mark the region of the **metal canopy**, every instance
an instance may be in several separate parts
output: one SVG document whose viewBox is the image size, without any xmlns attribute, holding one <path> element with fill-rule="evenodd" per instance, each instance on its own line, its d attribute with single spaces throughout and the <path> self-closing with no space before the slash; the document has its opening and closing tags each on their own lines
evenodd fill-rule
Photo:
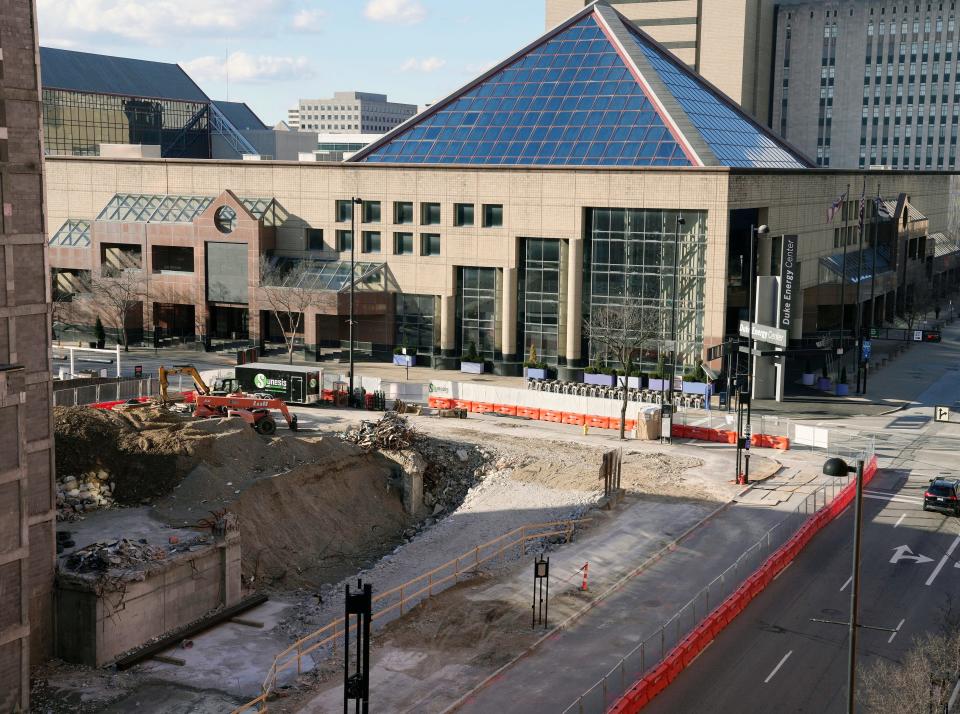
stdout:
<svg viewBox="0 0 960 714">
<path fill-rule="evenodd" d="M 84 220 L 68 219 L 49 241 L 49 247 L 70 247 L 85 248 L 91 246 L 90 231 L 91 222 Z"/>
<path fill-rule="evenodd" d="M 859 251 L 847 251 L 845 259 L 845 270 L 843 253 L 820 258 L 820 264 L 837 277 L 844 276 L 847 281 L 853 284 L 869 280 L 876 274 L 887 272 L 892 269 L 886 248 L 878 246 L 876 253 L 876 266 L 874 266 L 874 251 L 872 247 Z"/>
</svg>

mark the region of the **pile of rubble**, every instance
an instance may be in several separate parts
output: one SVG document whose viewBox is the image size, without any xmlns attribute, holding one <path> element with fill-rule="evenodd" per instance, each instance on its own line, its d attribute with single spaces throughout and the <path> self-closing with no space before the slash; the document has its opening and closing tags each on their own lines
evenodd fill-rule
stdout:
<svg viewBox="0 0 960 714">
<path fill-rule="evenodd" d="M 367 451 L 377 450 L 392 451 L 400 451 L 408 449 L 418 440 L 418 434 L 410 424 L 407 418 L 394 412 L 387 412 L 376 422 L 364 421 L 356 428 L 341 433 L 340 438 Z"/>
<path fill-rule="evenodd" d="M 65 562 L 66 568 L 76 573 L 103 573 L 113 569 L 127 569 L 167 559 L 167 550 L 161 547 L 149 545 L 145 539 L 134 541 L 125 538 L 109 542 L 98 542 L 85 547 L 69 555 Z"/>
<path fill-rule="evenodd" d="M 58 521 L 74 521 L 84 513 L 103 508 L 108 508 L 116 504 L 113 496 L 114 482 L 110 474 L 106 470 L 100 469 L 94 472 L 89 472 L 78 476 L 72 475 L 58 476 L 56 497 Z"/>
</svg>

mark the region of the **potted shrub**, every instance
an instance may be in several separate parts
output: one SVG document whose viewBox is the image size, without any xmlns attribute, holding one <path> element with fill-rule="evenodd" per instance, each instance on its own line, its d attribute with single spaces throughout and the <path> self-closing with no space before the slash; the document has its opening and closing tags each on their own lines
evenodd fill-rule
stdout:
<svg viewBox="0 0 960 714">
<path fill-rule="evenodd" d="M 821 376 L 818 381 L 817 388 L 822 391 L 830 391 L 832 387 L 832 383 L 828 376 L 827 367 L 825 363 L 821 369 Z"/>
<path fill-rule="evenodd" d="M 615 377 L 611 368 L 602 367 L 595 363 L 584 369 L 584 376 L 583 380 L 585 384 L 598 386 L 611 387 L 615 385 Z"/>
<path fill-rule="evenodd" d="M 461 357 L 461 363 L 460 370 L 462 373 L 481 374 L 485 372 L 485 364 L 481 357 L 478 355 L 475 343 L 471 341 L 468 347 L 467 353 Z"/>
<path fill-rule="evenodd" d="M 839 381 L 836 385 L 836 396 L 848 396 L 849 392 L 849 388 L 847 378 L 847 372 L 845 367 L 841 369 Z"/>
<path fill-rule="evenodd" d="M 97 315 L 95 326 L 96 349 L 104 349 L 106 340 L 106 336 L 105 329 L 100 317 Z"/>
<path fill-rule="evenodd" d="M 527 379 L 546 379 L 548 375 L 548 364 L 539 360 L 535 345 L 531 344 L 530 352 L 524 363 L 524 377 Z"/>
<path fill-rule="evenodd" d="M 802 375 L 802 384 L 805 386 L 813 386 L 816 380 L 816 376 L 812 370 L 812 366 L 809 360 L 805 361 L 804 371 Z"/>
<path fill-rule="evenodd" d="M 393 364 L 398 366 L 409 367 L 415 366 L 416 362 L 416 349 L 403 346 L 401 347 L 395 347 L 393 355 Z"/>
</svg>

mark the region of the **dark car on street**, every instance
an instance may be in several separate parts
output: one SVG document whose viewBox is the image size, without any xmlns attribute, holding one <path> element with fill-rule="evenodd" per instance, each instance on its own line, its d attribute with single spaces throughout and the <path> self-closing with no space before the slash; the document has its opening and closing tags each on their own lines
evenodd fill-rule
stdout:
<svg viewBox="0 0 960 714">
<path fill-rule="evenodd" d="M 933 479 L 924 495 L 924 503 L 923 507 L 925 511 L 930 510 L 943 511 L 951 514 L 960 517 L 960 480 L 954 479 Z"/>
</svg>

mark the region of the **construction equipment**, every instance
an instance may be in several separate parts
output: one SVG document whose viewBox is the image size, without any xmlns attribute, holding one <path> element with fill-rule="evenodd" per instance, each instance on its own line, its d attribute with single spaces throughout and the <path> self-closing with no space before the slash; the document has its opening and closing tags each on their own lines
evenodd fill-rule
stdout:
<svg viewBox="0 0 960 714">
<path fill-rule="evenodd" d="M 159 387 L 161 404 L 165 405 L 169 403 L 168 394 L 168 385 L 169 377 L 173 375 L 187 375 L 193 379 L 197 395 L 222 395 L 231 394 L 239 391 L 239 382 L 233 378 L 219 378 L 215 380 L 212 389 L 207 385 L 196 368 L 191 365 L 175 365 L 171 368 L 166 368 L 162 366 L 159 369 Z"/>
<path fill-rule="evenodd" d="M 240 417 L 260 434 L 270 436 L 276 432 L 276 422 L 270 410 L 280 411 L 292 432 L 297 430 L 297 417 L 289 411 L 286 402 L 280 399 L 265 399 L 242 394 L 217 395 L 205 394 L 197 394 L 193 416 L 198 418 L 232 416 Z"/>
</svg>

